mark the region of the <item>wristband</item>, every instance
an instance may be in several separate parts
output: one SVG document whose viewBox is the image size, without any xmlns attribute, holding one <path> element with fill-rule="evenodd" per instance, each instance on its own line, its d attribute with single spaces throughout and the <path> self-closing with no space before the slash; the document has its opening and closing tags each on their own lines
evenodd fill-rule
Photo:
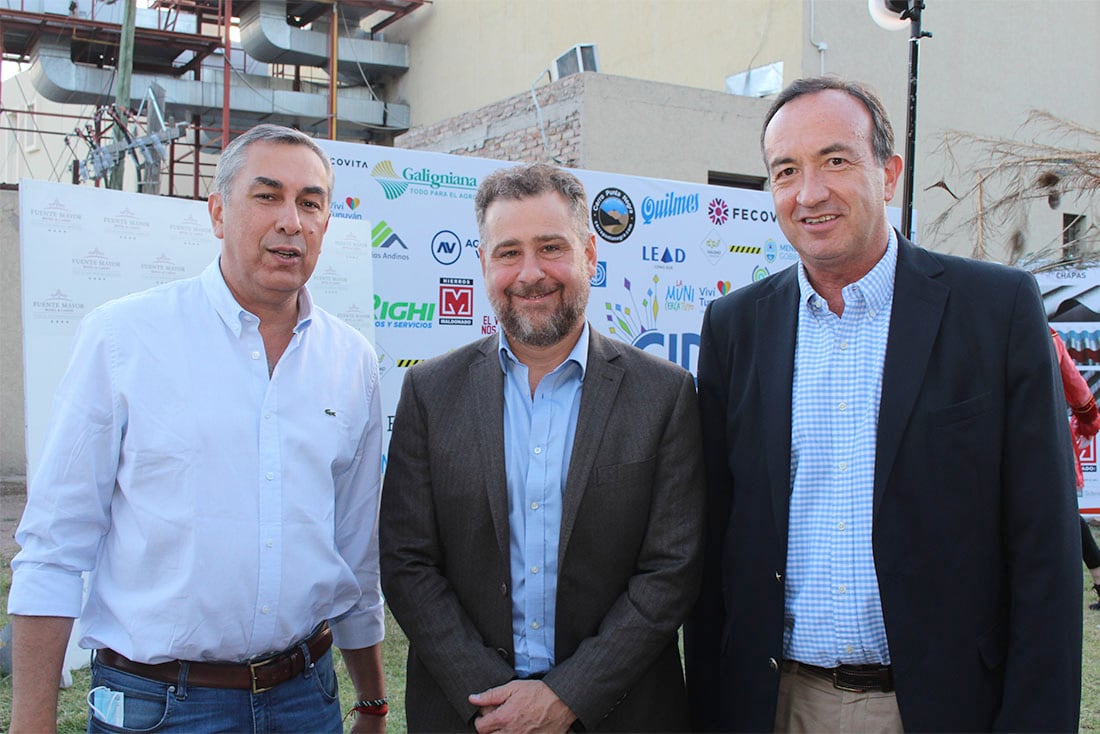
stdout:
<svg viewBox="0 0 1100 734">
<path fill-rule="evenodd" d="M 357 701 L 349 712 L 353 711 L 359 714 L 375 716 L 384 716 L 388 714 L 388 701 L 386 697 L 375 699 L 362 699 Z"/>
</svg>

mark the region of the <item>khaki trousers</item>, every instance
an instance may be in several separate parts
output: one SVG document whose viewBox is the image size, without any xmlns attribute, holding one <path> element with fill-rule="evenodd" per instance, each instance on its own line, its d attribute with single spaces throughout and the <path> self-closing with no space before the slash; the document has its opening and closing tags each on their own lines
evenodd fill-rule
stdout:
<svg viewBox="0 0 1100 734">
<path fill-rule="evenodd" d="M 828 680 L 799 669 L 798 662 L 786 661 L 782 667 L 774 730 L 778 733 L 840 732 L 893 734 L 904 732 L 894 692 L 867 691 L 862 693 L 839 690 Z"/>
</svg>

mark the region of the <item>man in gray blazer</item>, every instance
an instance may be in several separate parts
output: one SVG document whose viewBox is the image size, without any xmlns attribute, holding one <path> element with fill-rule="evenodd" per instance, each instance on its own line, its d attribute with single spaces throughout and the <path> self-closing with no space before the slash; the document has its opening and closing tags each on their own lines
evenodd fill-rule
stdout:
<svg viewBox="0 0 1100 734">
<path fill-rule="evenodd" d="M 391 609 L 410 640 L 406 697 L 410 731 L 565 731 L 574 725 L 589 730 L 686 730 L 689 720 L 676 632 L 696 597 L 700 570 L 703 486 L 697 401 L 691 375 L 673 364 L 595 333 L 584 316 L 596 260 L 595 237 L 588 231 L 587 201 L 582 185 L 571 173 L 538 164 L 501 170 L 484 179 L 475 201 L 484 284 L 503 331 L 411 368 L 405 378 L 390 445 L 380 518 L 382 585 Z"/>
</svg>

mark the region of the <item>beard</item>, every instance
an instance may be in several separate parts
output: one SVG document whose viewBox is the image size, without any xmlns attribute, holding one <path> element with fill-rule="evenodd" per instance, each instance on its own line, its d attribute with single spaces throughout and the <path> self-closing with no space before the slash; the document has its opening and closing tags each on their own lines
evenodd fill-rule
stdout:
<svg viewBox="0 0 1100 734">
<path fill-rule="evenodd" d="M 562 298 L 557 308 L 547 317 L 538 317 L 537 321 L 514 307 L 512 300 L 513 296 L 528 297 L 542 295 L 549 292 L 543 288 L 532 287 L 518 290 L 506 290 L 502 297 L 489 295 L 490 303 L 500 322 L 508 339 L 533 347 L 546 347 L 559 343 L 584 319 L 589 293 L 589 283 L 585 280 L 569 295 L 564 285 L 559 286 L 562 290 Z"/>
</svg>

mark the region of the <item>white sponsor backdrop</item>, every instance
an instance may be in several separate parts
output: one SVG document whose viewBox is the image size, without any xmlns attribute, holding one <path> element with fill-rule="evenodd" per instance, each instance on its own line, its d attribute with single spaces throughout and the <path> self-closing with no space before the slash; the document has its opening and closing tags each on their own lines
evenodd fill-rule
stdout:
<svg viewBox="0 0 1100 734">
<path fill-rule="evenodd" d="M 28 474 L 32 476 L 40 454 L 54 392 L 68 362 L 72 339 L 82 317 L 103 302 L 175 279 L 197 275 L 216 257 L 221 243 L 213 235 L 205 202 L 169 198 L 32 180 L 20 181 L 20 224 Z M 317 304 L 339 315 L 373 340 L 374 332 L 371 310 L 372 276 L 369 233 L 355 223 L 333 219 L 310 288 Z"/>
</svg>

